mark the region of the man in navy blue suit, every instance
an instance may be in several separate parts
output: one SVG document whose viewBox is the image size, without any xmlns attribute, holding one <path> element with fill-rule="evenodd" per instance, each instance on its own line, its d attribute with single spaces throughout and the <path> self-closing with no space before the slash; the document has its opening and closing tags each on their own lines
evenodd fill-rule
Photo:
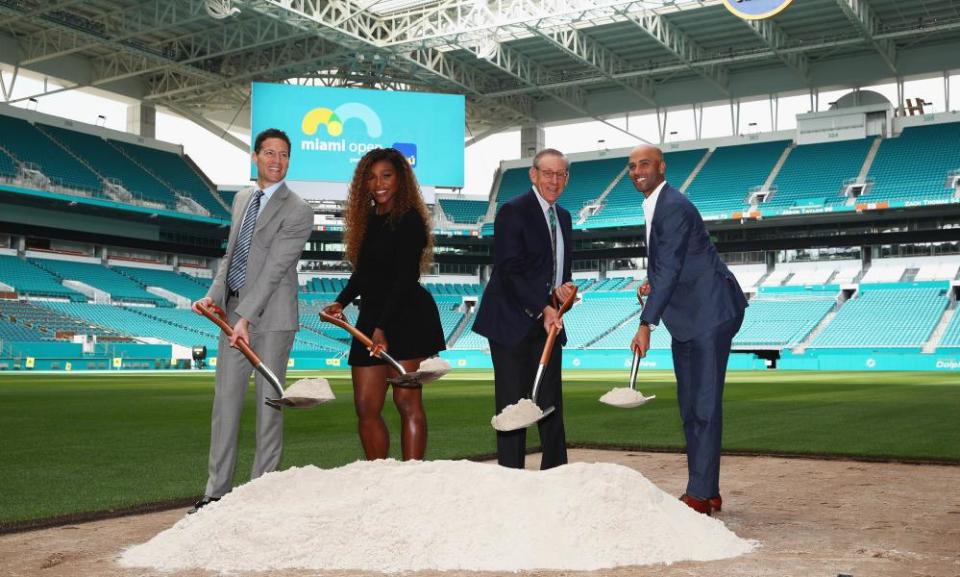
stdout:
<svg viewBox="0 0 960 577">
<path fill-rule="evenodd" d="M 719 483 L 722 424 L 722 400 L 726 370 L 733 338 L 741 326 L 747 301 L 736 279 L 719 257 L 698 211 L 686 196 L 665 182 L 666 167 L 661 149 L 644 144 L 631 151 L 628 166 L 629 176 L 636 189 L 644 195 L 643 207 L 646 221 L 649 296 L 640 317 L 640 325 L 630 347 L 644 357 L 649 349 L 651 331 L 662 322 L 670 331 L 679 405 L 687 445 L 688 485 L 681 500 L 695 510 L 708 515 L 722 508 Z"/>
<path fill-rule="evenodd" d="M 497 415 L 507 406 L 529 397 L 549 328 L 553 325 L 563 328 L 553 297 L 562 303 L 571 293 L 572 220 L 569 212 L 557 203 L 569 179 L 569 162 L 561 152 L 546 148 L 535 156 L 529 173 L 533 188 L 507 202 L 499 209 L 494 226 L 494 267 L 480 304 L 473 330 L 488 339 L 495 372 L 495 398 Z M 554 406 L 556 410 L 538 423 L 542 449 L 541 470 L 567 463 L 561 389 L 561 348 L 567 339 L 561 331 L 544 372 L 536 401 L 541 408 Z M 497 433 L 498 462 L 505 467 L 524 468 L 526 449 L 525 429 Z"/>
</svg>

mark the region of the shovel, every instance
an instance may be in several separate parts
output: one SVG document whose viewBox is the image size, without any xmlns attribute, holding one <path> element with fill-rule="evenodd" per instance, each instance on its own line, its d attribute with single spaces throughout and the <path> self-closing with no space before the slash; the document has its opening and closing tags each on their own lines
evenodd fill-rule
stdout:
<svg viewBox="0 0 960 577">
<path fill-rule="evenodd" d="M 380 351 L 377 356 L 386 362 L 398 372 L 398 377 L 387 378 L 387 382 L 396 386 L 410 388 L 415 388 L 429 382 L 436 381 L 450 371 L 450 366 L 448 362 L 438 357 L 432 357 L 424 360 L 419 366 L 417 371 L 409 372 L 396 360 L 385 351 Z M 342 328 L 348 332 L 369 350 L 373 349 L 373 343 L 370 338 L 345 320 L 330 315 L 322 311 L 318 314 L 321 319 Z"/>
<path fill-rule="evenodd" d="M 630 374 L 629 387 L 621 387 L 612 389 L 600 397 L 599 401 L 608 405 L 620 408 L 632 408 L 643 405 L 657 396 L 646 397 L 637 390 L 636 382 L 640 360 L 640 356 L 638 352 L 634 352 Z"/>
<path fill-rule="evenodd" d="M 518 430 L 528 427 L 538 422 L 553 412 L 556 408 L 552 406 L 542 410 L 536 403 L 537 395 L 545 368 L 549 361 L 556 338 L 559 333 L 558 326 L 554 325 L 549 329 L 535 378 L 530 399 L 521 399 L 517 403 L 507 406 L 497 415 L 492 418 L 491 423 L 494 429 L 503 432 Z M 563 302 L 558 311 L 559 318 L 571 308 L 576 298 L 576 287 L 568 298 Z"/>
<path fill-rule="evenodd" d="M 294 383 L 286 392 L 278 378 L 269 367 L 267 367 L 245 341 L 238 339 L 238 348 L 260 374 L 264 377 L 278 395 L 275 399 L 266 398 L 265 404 L 277 409 L 284 407 L 305 408 L 310 408 L 331 400 L 335 398 L 326 379 L 321 378 L 309 379 L 302 379 Z M 232 327 L 226 322 L 224 311 L 218 307 L 213 307 L 213 311 L 203 305 L 196 305 L 202 314 L 219 326 L 228 337 L 233 335 Z"/>
<path fill-rule="evenodd" d="M 639 353 L 635 351 L 633 357 L 629 380 L 629 387 L 621 387 L 612 389 L 599 398 L 600 402 L 619 408 L 632 408 L 643 405 L 657 396 L 644 397 L 637 389 L 636 382 L 640 359 Z M 638 287 L 636 297 L 642 309 L 644 304 L 643 297 L 645 283 Z"/>
</svg>

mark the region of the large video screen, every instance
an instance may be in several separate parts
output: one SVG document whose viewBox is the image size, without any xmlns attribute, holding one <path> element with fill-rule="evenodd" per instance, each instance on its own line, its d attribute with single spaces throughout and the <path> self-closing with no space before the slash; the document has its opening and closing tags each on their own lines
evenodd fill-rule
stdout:
<svg viewBox="0 0 960 577">
<path fill-rule="evenodd" d="M 390 146 L 401 151 L 409 160 L 421 184 L 461 188 L 464 181 L 464 145 L 465 101 L 462 95 L 301 86 L 282 84 L 254 83 L 252 91 L 252 137 L 267 128 L 279 128 L 288 134 L 292 143 L 291 160 L 287 178 L 293 181 L 321 181 L 350 182 L 357 162 L 369 149 Z"/>
</svg>

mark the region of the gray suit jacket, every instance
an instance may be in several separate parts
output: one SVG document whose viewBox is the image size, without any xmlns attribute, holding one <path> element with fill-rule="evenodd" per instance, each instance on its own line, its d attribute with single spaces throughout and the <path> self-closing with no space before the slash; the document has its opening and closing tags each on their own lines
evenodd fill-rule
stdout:
<svg viewBox="0 0 960 577">
<path fill-rule="evenodd" d="M 295 331 L 299 329 L 298 310 L 298 288 L 297 263 L 312 230 L 313 214 L 310 206 L 283 184 L 271 197 L 260 213 L 252 239 L 248 258 L 245 284 L 239 291 L 239 303 L 235 311 L 249 321 L 251 331 Z M 255 188 L 246 188 L 235 195 L 232 210 L 232 222 L 226 252 L 207 296 L 220 306 L 225 307 L 227 292 L 226 278 L 243 218 Z"/>
</svg>

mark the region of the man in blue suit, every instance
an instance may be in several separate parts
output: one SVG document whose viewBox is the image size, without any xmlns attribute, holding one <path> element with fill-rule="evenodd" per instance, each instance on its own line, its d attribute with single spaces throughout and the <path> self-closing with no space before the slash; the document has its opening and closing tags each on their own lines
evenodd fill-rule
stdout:
<svg viewBox="0 0 960 577">
<path fill-rule="evenodd" d="M 686 196 L 665 182 L 666 165 L 661 150 L 653 146 L 637 146 L 629 156 L 628 171 L 635 188 L 644 195 L 643 207 L 646 221 L 649 296 L 640 317 L 640 325 L 630 347 L 644 357 L 649 349 L 651 331 L 662 322 L 670 331 L 679 405 L 687 445 L 688 486 L 681 500 L 696 511 L 706 514 L 721 510 L 719 479 L 722 427 L 722 400 L 726 369 L 733 338 L 741 326 L 747 301 L 736 279 L 719 257 L 698 211 Z"/>
<path fill-rule="evenodd" d="M 529 397 L 549 328 L 554 325 L 563 328 L 554 299 L 565 300 L 574 289 L 571 282 L 572 244 L 572 221 L 569 212 L 557 203 L 569 179 L 569 163 L 562 153 L 553 149 L 545 149 L 536 155 L 529 173 L 533 188 L 503 204 L 495 218 L 494 267 L 480 304 L 473 330 L 488 339 L 495 372 L 495 398 L 497 415 L 507 406 Z M 561 347 L 567 340 L 561 331 L 544 372 L 536 401 L 542 409 L 553 405 L 556 410 L 538 423 L 542 449 L 541 470 L 567 463 L 561 389 Z M 497 433 L 498 462 L 505 467 L 524 468 L 526 449 L 525 429 Z"/>
</svg>

